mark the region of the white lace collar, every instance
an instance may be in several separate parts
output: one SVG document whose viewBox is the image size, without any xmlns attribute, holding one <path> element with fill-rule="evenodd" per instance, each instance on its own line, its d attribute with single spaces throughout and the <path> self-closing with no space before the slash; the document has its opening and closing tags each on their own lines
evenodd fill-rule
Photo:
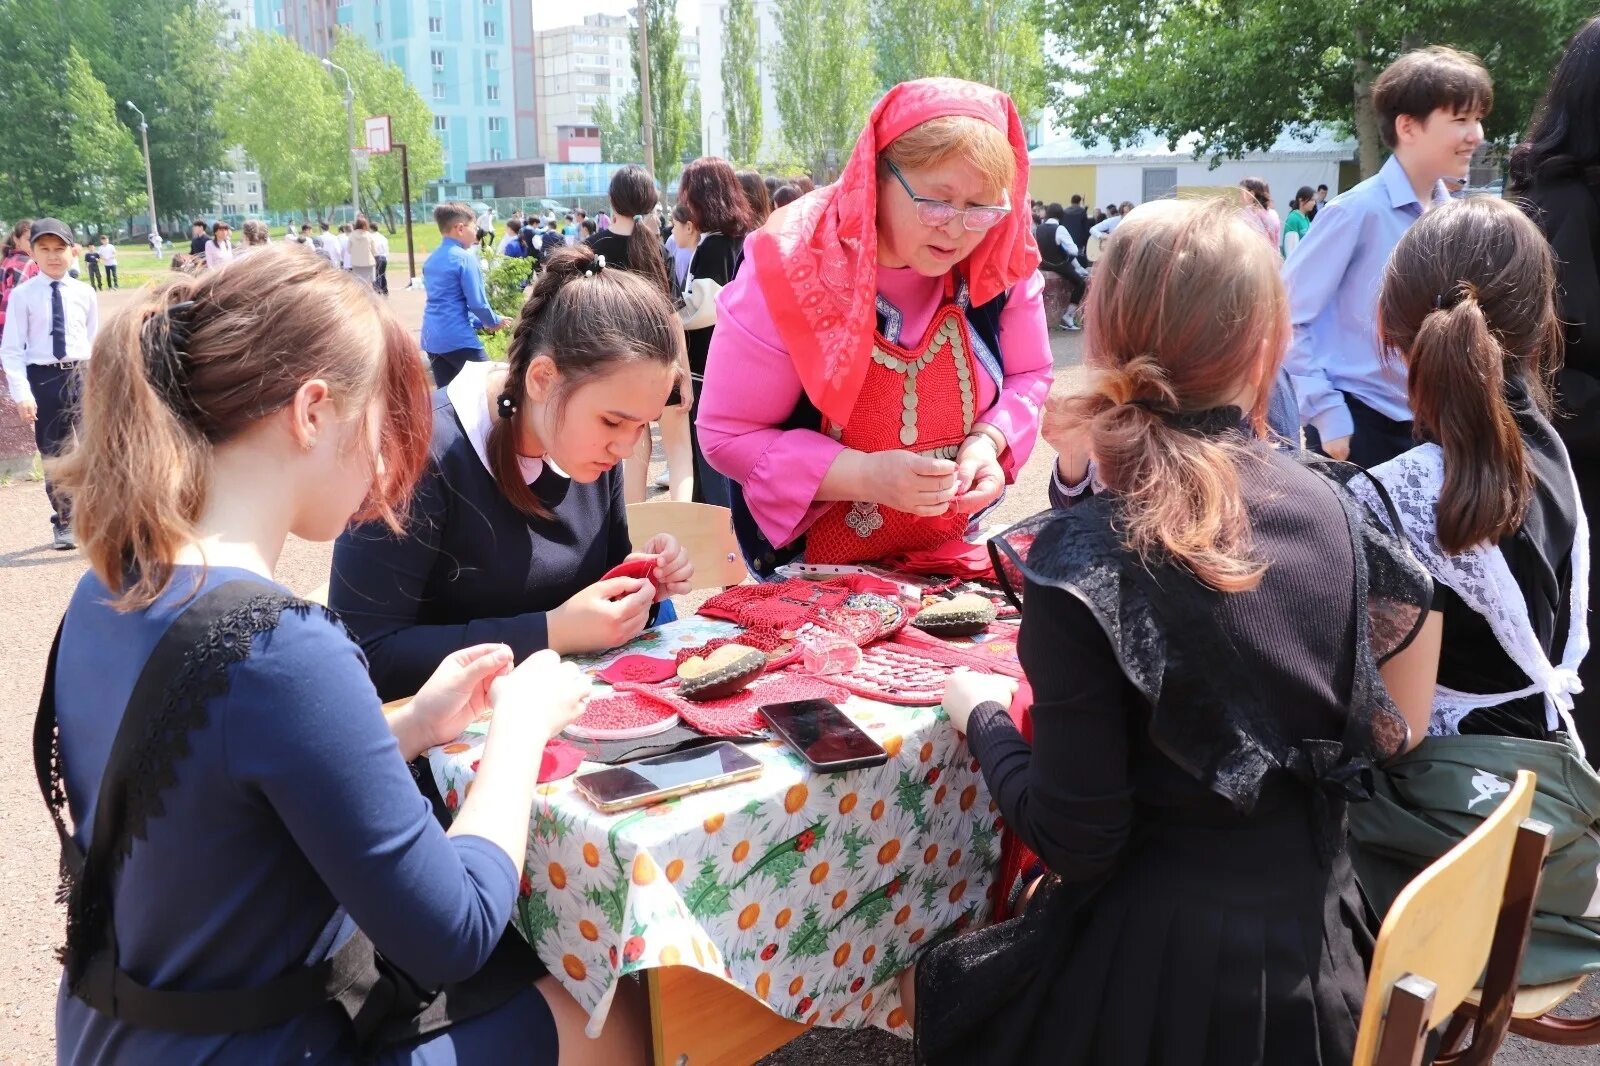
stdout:
<svg viewBox="0 0 1600 1066">
<path fill-rule="evenodd" d="M 470 443 L 486 470 L 493 472 L 486 448 L 493 423 L 488 408 L 487 377 L 499 365 L 489 361 L 468 361 L 445 390 Z M 536 458 L 519 457 L 518 462 L 521 473 L 527 483 L 532 484 L 543 473 L 544 461 Z M 567 476 L 552 462 L 551 469 L 562 476 Z"/>
<path fill-rule="evenodd" d="M 1444 479 L 1444 455 L 1436 444 L 1423 444 L 1369 471 L 1393 497 L 1407 542 L 1436 581 L 1446 585 L 1487 621 L 1500 646 L 1533 683 L 1520 691 L 1484 695 L 1461 692 L 1437 685 L 1430 735 L 1456 735 L 1461 720 L 1474 710 L 1538 694 L 1545 696 L 1548 729 L 1566 728 L 1577 744 L 1577 732 L 1570 717 L 1575 695 L 1584 689 L 1576 671 L 1588 650 L 1589 529 L 1581 504 L 1577 509 L 1572 559 L 1570 622 L 1561 663 L 1551 664 L 1532 628 L 1525 599 L 1499 546 L 1485 543 L 1454 555 L 1446 554 L 1437 540 L 1437 505 Z M 1374 489 L 1363 477 L 1351 481 L 1351 487 L 1379 516 L 1385 513 Z M 1571 467 L 1563 446 L 1557 443 L 1570 476 Z M 1574 499 L 1580 498 L 1573 478 Z"/>
</svg>

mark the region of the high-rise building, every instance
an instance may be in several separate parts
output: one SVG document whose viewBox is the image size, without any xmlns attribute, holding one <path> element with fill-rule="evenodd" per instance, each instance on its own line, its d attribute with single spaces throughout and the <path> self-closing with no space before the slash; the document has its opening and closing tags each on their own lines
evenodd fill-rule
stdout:
<svg viewBox="0 0 1600 1066">
<path fill-rule="evenodd" d="M 537 101 L 540 135 L 538 154 L 549 160 L 567 162 L 600 160 L 599 132 L 594 125 L 593 108 L 603 98 L 615 115 L 625 96 L 638 90 L 632 66 L 637 50 L 637 36 L 631 17 L 590 13 L 580 24 L 537 32 Z M 682 28 L 678 53 L 684 69 L 686 98 L 702 79 L 698 29 Z"/>
<path fill-rule="evenodd" d="M 234 147 L 227 152 L 228 168 L 217 175 L 217 181 L 213 188 L 211 212 L 219 216 L 248 216 L 261 214 L 265 200 L 261 178 L 241 149 Z M 223 21 L 221 36 L 225 47 L 237 47 L 240 36 L 255 25 L 255 0 L 222 0 L 220 5 Z"/>
<path fill-rule="evenodd" d="M 726 157 L 728 153 L 728 133 L 721 71 L 725 37 L 723 28 L 726 0 L 700 0 L 699 48 L 701 97 L 701 128 L 705 154 Z M 757 159 L 737 162 L 758 162 L 776 160 L 783 155 L 781 120 L 778 112 L 770 53 L 778 41 L 775 0 L 753 0 L 757 24 L 758 47 L 753 55 L 738 57 L 741 62 L 755 67 L 760 91 L 762 118 L 762 140 Z"/>
<path fill-rule="evenodd" d="M 445 184 L 464 183 L 469 163 L 511 159 L 532 151 L 538 132 L 534 101 L 532 10 L 526 0 L 254 0 L 256 27 L 288 35 L 314 56 L 327 56 L 340 29 L 358 34 L 380 55 L 399 66 L 433 112 L 433 130 L 444 146 Z"/>
</svg>

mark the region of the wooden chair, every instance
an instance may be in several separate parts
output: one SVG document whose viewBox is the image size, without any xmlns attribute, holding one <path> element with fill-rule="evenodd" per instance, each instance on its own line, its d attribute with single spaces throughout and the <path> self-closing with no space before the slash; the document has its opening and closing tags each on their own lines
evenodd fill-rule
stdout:
<svg viewBox="0 0 1600 1066">
<path fill-rule="evenodd" d="M 1417 1066 L 1429 1032 L 1450 1020 L 1483 975 L 1489 1009 L 1478 1009 L 1471 1046 L 1436 1058 L 1435 1063 L 1471 1066 L 1490 1063 L 1510 1024 L 1510 1002 L 1526 946 L 1539 874 L 1549 847 L 1550 826 L 1529 819 L 1536 776 L 1522 770 L 1509 794 L 1478 828 L 1409 883 L 1392 905 L 1377 938 L 1352 1066 Z"/>
<path fill-rule="evenodd" d="M 730 512 L 727 508 L 706 504 L 662 500 L 629 504 L 626 511 L 633 550 L 640 551 L 656 533 L 671 533 L 684 548 L 696 567 L 690 590 L 718 588 L 744 583 L 749 576 L 734 534 Z"/>
</svg>

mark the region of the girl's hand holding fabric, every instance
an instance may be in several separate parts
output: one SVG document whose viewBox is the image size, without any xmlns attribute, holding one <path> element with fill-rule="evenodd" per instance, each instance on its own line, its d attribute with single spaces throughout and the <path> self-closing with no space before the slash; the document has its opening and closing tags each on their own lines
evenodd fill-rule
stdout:
<svg viewBox="0 0 1600 1066">
<path fill-rule="evenodd" d="M 619 577 L 600 581 L 580 591 L 546 616 L 549 648 L 560 654 L 578 654 L 602 651 L 621 645 L 639 634 L 648 622 L 650 608 L 655 599 L 655 584 L 646 580 Z"/>
<path fill-rule="evenodd" d="M 495 679 L 489 689 L 489 700 L 495 715 L 490 727 L 490 738 L 505 725 L 514 730 L 529 729 L 540 745 L 557 735 L 583 713 L 593 688 L 592 683 L 573 663 L 561 661 L 554 651 L 544 649 L 529 657 L 519 666 Z"/>
<path fill-rule="evenodd" d="M 861 501 L 875 503 L 918 516 L 933 517 L 945 514 L 958 491 L 956 463 L 947 460 L 928 457 L 904 449 L 862 454 L 865 464 Z"/>
<path fill-rule="evenodd" d="M 1018 688 L 1016 681 L 1008 677 L 976 673 L 962 667 L 953 671 L 946 681 L 943 702 L 944 709 L 953 727 L 962 734 L 967 734 L 970 716 L 974 708 L 984 703 L 993 702 L 1008 708 Z"/>
<path fill-rule="evenodd" d="M 661 533 L 651 538 L 643 552 L 630 554 L 629 558 L 654 556 L 659 558 L 655 573 L 655 583 L 658 588 L 654 601 L 659 602 L 673 595 L 681 595 L 690 591 L 690 583 L 694 574 L 694 566 L 685 549 L 671 534 Z"/>
<path fill-rule="evenodd" d="M 999 461 L 999 452 L 992 438 L 987 433 L 974 433 L 965 439 L 956 457 L 956 482 L 957 496 L 953 504 L 959 512 L 970 514 L 979 511 L 998 500 L 1005 487 L 1005 473 Z"/>
<path fill-rule="evenodd" d="M 514 659 L 510 648 L 502 644 L 483 644 L 457 651 L 445 659 L 409 704 L 390 716 L 390 724 L 408 761 L 432 746 L 447 743 L 459 736 L 472 721 L 489 710 L 491 684 L 512 669 Z"/>
</svg>

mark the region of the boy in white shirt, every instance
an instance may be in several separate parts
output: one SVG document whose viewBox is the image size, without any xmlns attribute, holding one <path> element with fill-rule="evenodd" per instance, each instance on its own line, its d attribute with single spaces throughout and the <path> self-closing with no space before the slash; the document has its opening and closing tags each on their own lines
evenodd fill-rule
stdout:
<svg viewBox="0 0 1600 1066">
<path fill-rule="evenodd" d="M 98 324 L 96 296 L 90 286 L 68 275 L 72 243 L 71 230 L 60 220 L 44 217 L 33 222 L 31 232 L 32 255 L 41 272 L 18 285 L 11 293 L 4 328 L 0 335 L 0 358 L 10 395 L 23 419 L 33 424 L 38 451 L 47 461 L 61 453 L 71 440 L 75 427 L 81 366 L 89 357 Z M 45 488 L 52 507 L 53 546 L 59 551 L 77 547 L 70 528 L 70 504 L 47 477 Z"/>
<path fill-rule="evenodd" d="M 106 287 L 113 290 L 119 288 L 117 269 L 117 250 L 105 234 L 100 234 L 97 250 L 104 273 Z"/>
</svg>

